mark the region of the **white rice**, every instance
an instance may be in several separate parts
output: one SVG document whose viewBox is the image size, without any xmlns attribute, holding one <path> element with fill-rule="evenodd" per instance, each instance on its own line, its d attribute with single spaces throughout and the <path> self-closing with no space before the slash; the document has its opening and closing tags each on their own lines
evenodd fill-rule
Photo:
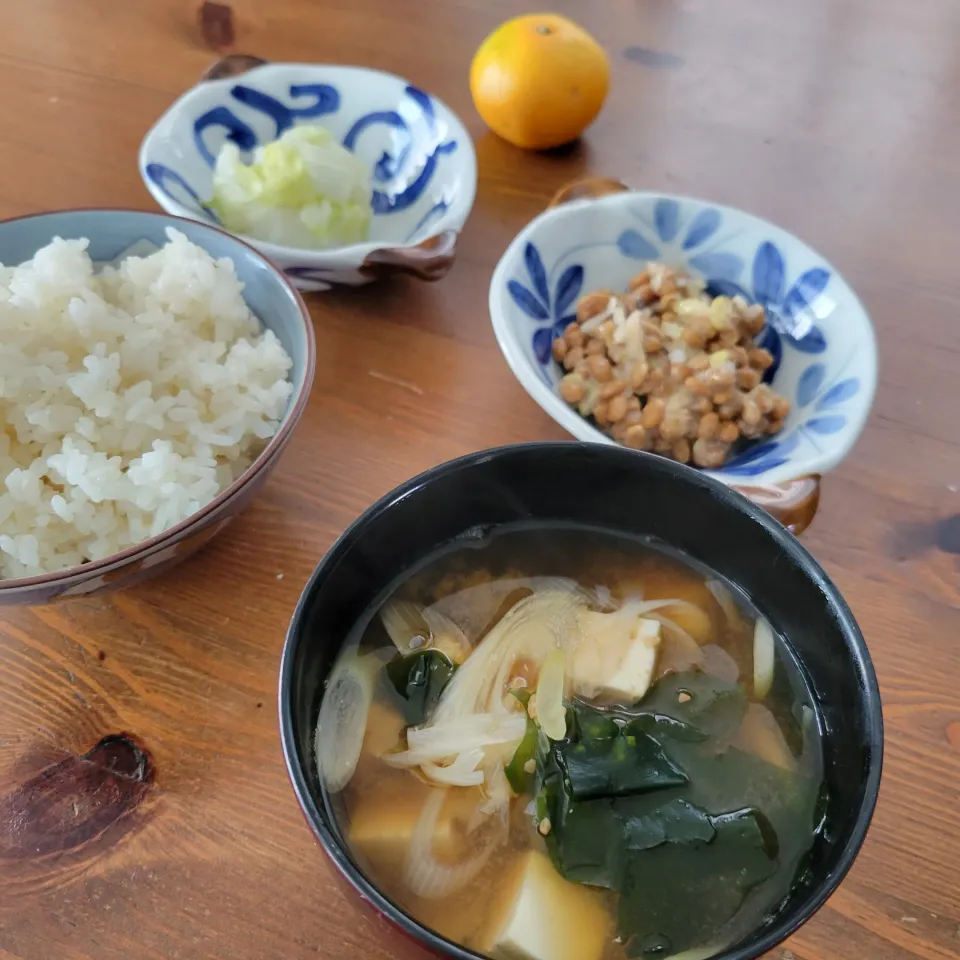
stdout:
<svg viewBox="0 0 960 960">
<path fill-rule="evenodd" d="M 103 558 L 159 533 L 195 513 L 238 477 L 276 432 L 291 395 L 291 359 L 272 331 L 264 330 L 243 300 L 241 284 L 229 259 L 216 260 L 171 228 L 166 246 L 147 257 L 129 257 L 96 273 L 84 240 L 55 240 L 22 265 L 0 269 L 0 578 L 37 575 Z"/>
</svg>

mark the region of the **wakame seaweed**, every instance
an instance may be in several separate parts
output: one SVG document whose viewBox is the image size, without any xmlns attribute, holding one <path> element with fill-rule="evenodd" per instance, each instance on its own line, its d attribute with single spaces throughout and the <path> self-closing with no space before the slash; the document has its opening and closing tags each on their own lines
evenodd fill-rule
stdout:
<svg viewBox="0 0 960 960">
<path fill-rule="evenodd" d="M 527 715 L 525 733 L 510 762 L 505 768 L 505 774 L 513 791 L 518 794 L 533 794 L 536 782 L 536 768 L 527 769 L 531 762 L 535 760 L 539 731 L 538 724 Z M 520 701 L 526 711 L 531 695 L 527 690 L 515 689 L 511 693 Z"/>
<path fill-rule="evenodd" d="M 783 848 L 783 837 L 809 836 L 816 794 L 804 778 L 730 746 L 748 705 L 742 688 L 697 670 L 664 676 L 632 709 L 597 709 L 578 702 L 568 708 L 568 738 L 554 743 L 541 733 L 536 749 L 538 818 L 551 822 L 545 841 L 555 867 L 569 880 L 610 889 L 619 893 L 618 933 L 631 957 L 663 957 L 704 943 L 735 916 L 751 891 L 793 860 L 795 851 Z"/>
<path fill-rule="evenodd" d="M 717 741 L 725 741 L 736 733 L 746 712 L 747 704 L 745 693 L 739 684 L 725 681 L 710 674 L 692 670 L 668 674 L 661 678 L 635 707 L 623 714 L 636 727 L 652 732 L 651 726 L 672 739 L 687 740 L 702 740 L 712 738 Z"/>
<path fill-rule="evenodd" d="M 444 689 L 456 670 L 456 666 L 445 654 L 435 649 L 428 649 L 391 659 L 384 667 L 385 686 L 392 700 L 401 712 L 408 725 L 418 725 L 427 721 L 432 714 Z"/>
<path fill-rule="evenodd" d="M 718 932 L 738 912 L 750 891 L 773 875 L 777 867 L 776 853 L 769 848 L 770 827 L 758 810 L 745 809 L 713 817 L 689 806 L 689 813 L 673 818 L 679 799 L 667 804 L 657 828 L 665 827 L 664 839 L 625 855 L 618 910 L 618 934 L 625 942 L 628 956 L 640 957 L 651 954 L 648 944 L 666 939 L 671 954 L 703 943 Z M 662 944 L 654 955 L 664 955 Z"/>
<path fill-rule="evenodd" d="M 559 765 L 569 786 L 571 797 L 575 800 L 627 795 L 682 785 L 688 782 L 684 772 L 668 759 L 656 739 L 650 735 L 642 732 L 633 733 L 623 730 L 614 738 L 594 741 L 582 739 L 578 742 L 561 741 L 555 748 Z"/>
</svg>

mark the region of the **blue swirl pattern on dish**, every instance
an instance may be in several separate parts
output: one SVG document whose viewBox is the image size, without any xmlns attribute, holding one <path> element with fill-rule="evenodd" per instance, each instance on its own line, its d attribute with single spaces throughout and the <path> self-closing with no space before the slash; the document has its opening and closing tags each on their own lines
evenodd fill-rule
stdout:
<svg viewBox="0 0 960 960">
<path fill-rule="evenodd" d="M 540 254 L 533 242 L 525 246 L 524 259 L 526 272 L 525 283 L 515 279 L 508 281 L 507 287 L 509 295 L 517 306 L 538 326 L 532 335 L 533 352 L 541 368 L 550 361 L 552 340 L 563 331 L 567 324 L 576 319 L 575 304 L 583 286 L 584 270 L 581 264 L 571 264 L 560 274 L 551 296 L 546 271 Z"/>
<path fill-rule="evenodd" d="M 818 438 L 837 433 L 846 427 L 847 419 L 845 414 L 837 409 L 857 395 L 861 388 L 860 378 L 846 375 L 849 359 L 832 378 L 829 384 L 825 384 L 827 369 L 818 361 L 805 368 L 798 381 L 793 406 L 807 418 L 788 432 L 768 441 L 755 445 L 729 462 L 719 471 L 734 476 L 756 476 L 788 462 L 790 456 L 803 442 L 819 450 Z"/>
</svg>

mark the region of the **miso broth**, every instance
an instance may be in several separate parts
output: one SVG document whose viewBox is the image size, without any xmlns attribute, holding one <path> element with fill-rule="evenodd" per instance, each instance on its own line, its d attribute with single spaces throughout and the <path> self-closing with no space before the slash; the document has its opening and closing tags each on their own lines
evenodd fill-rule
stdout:
<svg viewBox="0 0 960 960">
<path fill-rule="evenodd" d="M 480 541 L 451 546 L 408 575 L 355 629 L 332 671 L 320 707 L 316 756 L 324 795 L 357 862 L 383 892 L 426 926 L 468 948 L 502 960 L 623 960 L 627 957 L 707 958 L 756 929 L 797 883 L 816 835 L 823 788 L 820 722 L 803 677 L 789 649 L 739 592 L 690 560 L 658 546 L 583 528 L 515 525 Z"/>
</svg>

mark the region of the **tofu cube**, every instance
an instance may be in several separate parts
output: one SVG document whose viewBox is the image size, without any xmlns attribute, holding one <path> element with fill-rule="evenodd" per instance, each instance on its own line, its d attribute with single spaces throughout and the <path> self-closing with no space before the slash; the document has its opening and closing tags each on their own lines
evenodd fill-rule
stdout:
<svg viewBox="0 0 960 960">
<path fill-rule="evenodd" d="M 573 653 L 570 673 L 574 691 L 587 699 L 628 704 L 634 703 L 642 698 L 652 682 L 661 638 L 661 624 L 657 621 L 639 617 L 626 618 L 619 611 L 611 614 L 588 612 L 581 616 L 582 640 Z"/>
<path fill-rule="evenodd" d="M 351 812 L 348 835 L 351 846 L 377 870 L 394 872 L 402 868 L 408 851 L 415 826 L 431 788 L 410 778 L 408 783 L 390 779 L 377 792 L 364 792 Z M 438 860 L 454 863 L 464 855 L 466 821 L 482 798 L 478 789 L 452 788 L 440 814 L 434 835 L 433 851 Z"/>
<path fill-rule="evenodd" d="M 537 850 L 528 850 L 521 858 L 502 889 L 486 929 L 480 938 L 479 949 L 496 960 L 599 960 L 610 935 L 610 918 L 596 891 L 564 879 L 556 870 L 547 856 Z"/>
<path fill-rule="evenodd" d="M 402 746 L 401 737 L 406 724 L 402 715 L 393 707 L 379 700 L 374 700 L 370 707 L 362 749 L 364 753 L 377 758 L 390 751 Z"/>
<path fill-rule="evenodd" d="M 797 762 L 790 750 L 782 731 L 774 716 L 769 709 L 759 703 L 750 703 L 738 732 L 732 743 L 735 748 L 757 755 L 760 759 L 793 773 L 797 768 Z"/>
</svg>

